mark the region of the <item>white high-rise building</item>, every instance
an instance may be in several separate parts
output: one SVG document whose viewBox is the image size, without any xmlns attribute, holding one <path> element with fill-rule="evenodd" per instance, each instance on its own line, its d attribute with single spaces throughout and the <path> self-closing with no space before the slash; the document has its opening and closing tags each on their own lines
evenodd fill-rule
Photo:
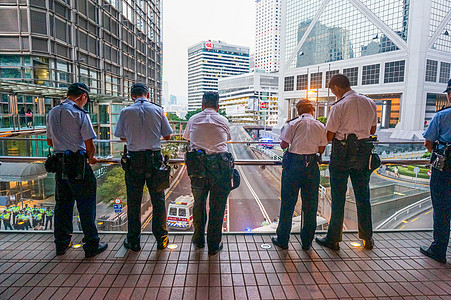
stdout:
<svg viewBox="0 0 451 300">
<path fill-rule="evenodd" d="M 163 86 L 162 103 L 164 105 L 169 105 L 170 100 L 169 95 L 169 90 L 168 83 L 167 81 L 163 81 Z"/>
<path fill-rule="evenodd" d="M 332 75 L 340 73 L 347 75 L 353 89 L 375 100 L 378 110 L 379 137 L 410 140 L 421 139 L 421 134 L 428 125 L 436 110 L 442 107 L 446 102 L 444 91 L 451 72 L 451 0 L 337 0 L 331 1 L 285 0 L 282 9 L 282 28 L 279 111 L 279 123 L 283 124 L 285 120 L 295 116 L 295 103 L 305 97 L 318 103 L 317 114 L 326 116 L 329 109 L 335 100 L 327 85 Z"/>
<path fill-rule="evenodd" d="M 249 47 L 231 45 L 221 41 L 203 41 L 191 46 L 188 50 L 188 110 L 191 111 L 201 108 L 203 94 L 208 91 L 218 92 L 218 79 L 249 72 Z"/>
<path fill-rule="evenodd" d="M 255 69 L 260 70 L 264 70 L 268 72 L 276 72 L 279 70 L 280 58 L 280 41 L 281 37 L 280 33 L 281 23 L 281 12 L 282 0 L 256 0 L 256 21 Z"/>
</svg>

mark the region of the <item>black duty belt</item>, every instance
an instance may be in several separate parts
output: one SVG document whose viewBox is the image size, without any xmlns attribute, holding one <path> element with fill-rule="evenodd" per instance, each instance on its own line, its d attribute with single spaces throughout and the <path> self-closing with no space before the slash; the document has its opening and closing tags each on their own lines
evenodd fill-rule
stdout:
<svg viewBox="0 0 451 300">
<path fill-rule="evenodd" d="M 157 155 L 161 153 L 161 150 L 157 149 L 159 150 L 150 150 L 134 151 L 130 151 L 129 149 L 128 153 L 133 155 L 134 154 L 142 154 L 144 153 L 152 155 Z"/>
<path fill-rule="evenodd" d="M 288 153 L 294 157 L 294 158 L 305 161 L 314 161 L 316 160 L 318 156 L 315 154 L 298 154 L 290 152 L 286 152 Z"/>
</svg>

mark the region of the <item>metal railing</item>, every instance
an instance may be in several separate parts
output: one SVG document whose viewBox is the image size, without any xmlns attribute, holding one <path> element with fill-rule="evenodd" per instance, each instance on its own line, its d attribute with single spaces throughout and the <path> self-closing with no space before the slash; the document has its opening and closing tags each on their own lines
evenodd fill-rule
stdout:
<svg viewBox="0 0 451 300">
<path fill-rule="evenodd" d="M 398 220 L 401 216 L 405 216 L 404 217 L 409 215 L 413 209 L 419 209 L 423 208 L 423 210 L 418 211 L 415 213 L 419 214 L 423 212 L 423 211 L 431 208 L 431 197 L 427 197 L 427 198 L 421 200 L 401 209 L 396 212 L 375 228 L 377 230 L 385 229 L 386 226 L 390 223 L 396 221 L 400 221 Z"/>
</svg>

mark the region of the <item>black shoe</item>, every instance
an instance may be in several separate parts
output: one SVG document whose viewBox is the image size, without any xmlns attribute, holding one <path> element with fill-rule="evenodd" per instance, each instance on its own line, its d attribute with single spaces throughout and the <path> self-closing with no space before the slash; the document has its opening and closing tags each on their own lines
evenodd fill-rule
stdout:
<svg viewBox="0 0 451 300">
<path fill-rule="evenodd" d="M 211 257 L 212 256 L 216 254 L 223 249 L 223 243 L 221 242 L 218 247 L 219 248 L 217 248 L 214 250 L 209 250 L 208 253 Z"/>
<path fill-rule="evenodd" d="M 205 242 L 201 243 L 197 242 L 193 239 L 192 238 L 192 243 L 198 248 L 200 249 L 205 247 Z"/>
<path fill-rule="evenodd" d="M 306 244 L 302 243 L 302 246 L 301 246 L 304 251 L 306 251 L 310 249 L 312 244 L 310 243 L 311 244 Z"/>
<path fill-rule="evenodd" d="M 139 242 L 137 243 L 129 243 L 128 239 L 126 238 L 123 243 L 125 248 L 130 249 L 132 251 L 140 251 L 141 249 L 140 243 Z"/>
<path fill-rule="evenodd" d="M 420 248 L 420 252 L 429 257 L 437 261 L 443 263 L 447 263 L 446 256 L 440 256 L 432 252 L 434 251 L 430 250 L 432 249 L 425 246 L 421 246 Z"/>
<path fill-rule="evenodd" d="M 98 254 L 99 254 L 107 249 L 108 245 L 107 243 L 101 242 L 96 249 L 87 251 L 85 249 L 85 258 L 89 258 L 97 255 Z"/>
<path fill-rule="evenodd" d="M 59 246 L 56 247 L 56 254 L 57 256 L 64 255 L 67 251 L 70 247 L 71 249 L 72 244 L 70 241 L 68 245 L 64 247 L 63 245 L 63 247 Z"/>
<path fill-rule="evenodd" d="M 166 248 L 169 242 L 169 241 L 168 237 L 165 237 L 162 241 L 158 242 L 157 247 L 158 250 L 162 250 Z"/>
<path fill-rule="evenodd" d="M 288 245 L 283 244 L 280 242 L 279 241 L 277 238 L 278 237 L 271 237 L 271 240 L 273 244 L 285 250 L 289 248 Z"/>
<path fill-rule="evenodd" d="M 327 237 L 316 237 L 316 242 L 320 245 L 324 247 L 326 247 L 335 251 L 341 250 L 340 249 L 339 244 L 338 242 L 332 242 L 327 239 Z"/>
<path fill-rule="evenodd" d="M 374 240 L 372 239 L 368 239 L 370 240 L 363 240 L 363 247 L 368 250 L 372 250 L 374 246 Z"/>
</svg>

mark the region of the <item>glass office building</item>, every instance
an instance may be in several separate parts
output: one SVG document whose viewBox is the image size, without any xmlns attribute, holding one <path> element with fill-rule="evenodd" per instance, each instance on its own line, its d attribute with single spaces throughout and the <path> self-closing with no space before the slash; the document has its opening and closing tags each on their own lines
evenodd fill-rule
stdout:
<svg viewBox="0 0 451 300">
<path fill-rule="evenodd" d="M 449 35 L 451 22 L 448 13 L 451 9 L 451 1 L 437 0 L 428 1 L 412 0 L 370 0 L 352 1 L 346 0 L 312 1 L 286 0 L 282 9 L 282 25 L 281 78 L 279 87 L 282 94 L 279 106 L 279 123 L 293 116 L 293 108 L 298 99 L 307 98 L 317 102 L 319 114 L 326 115 L 335 98 L 328 88 L 327 83 L 332 76 L 339 73 L 347 75 L 353 88 L 375 100 L 378 105 L 378 120 L 382 131 L 389 137 L 403 139 L 416 139 L 428 124 L 436 110 L 441 107 L 445 98 L 443 92 L 445 84 L 451 75 L 450 68 L 451 37 Z"/>
<path fill-rule="evenodd" d="M 152 99 L 159 104 L 161 99 L 161 41 L 160 0 L 127 0 L 4 0 L 0 5 L 0 79 L 14 82 L 18 81 L 41 86 L 65 88 L 72 82 L 81 81 L 90 86 L 93 93 L 115 96 L 128 97 L 130 84 L 137 81 L 146 83 L 149 87 Z"/>
</svg>

